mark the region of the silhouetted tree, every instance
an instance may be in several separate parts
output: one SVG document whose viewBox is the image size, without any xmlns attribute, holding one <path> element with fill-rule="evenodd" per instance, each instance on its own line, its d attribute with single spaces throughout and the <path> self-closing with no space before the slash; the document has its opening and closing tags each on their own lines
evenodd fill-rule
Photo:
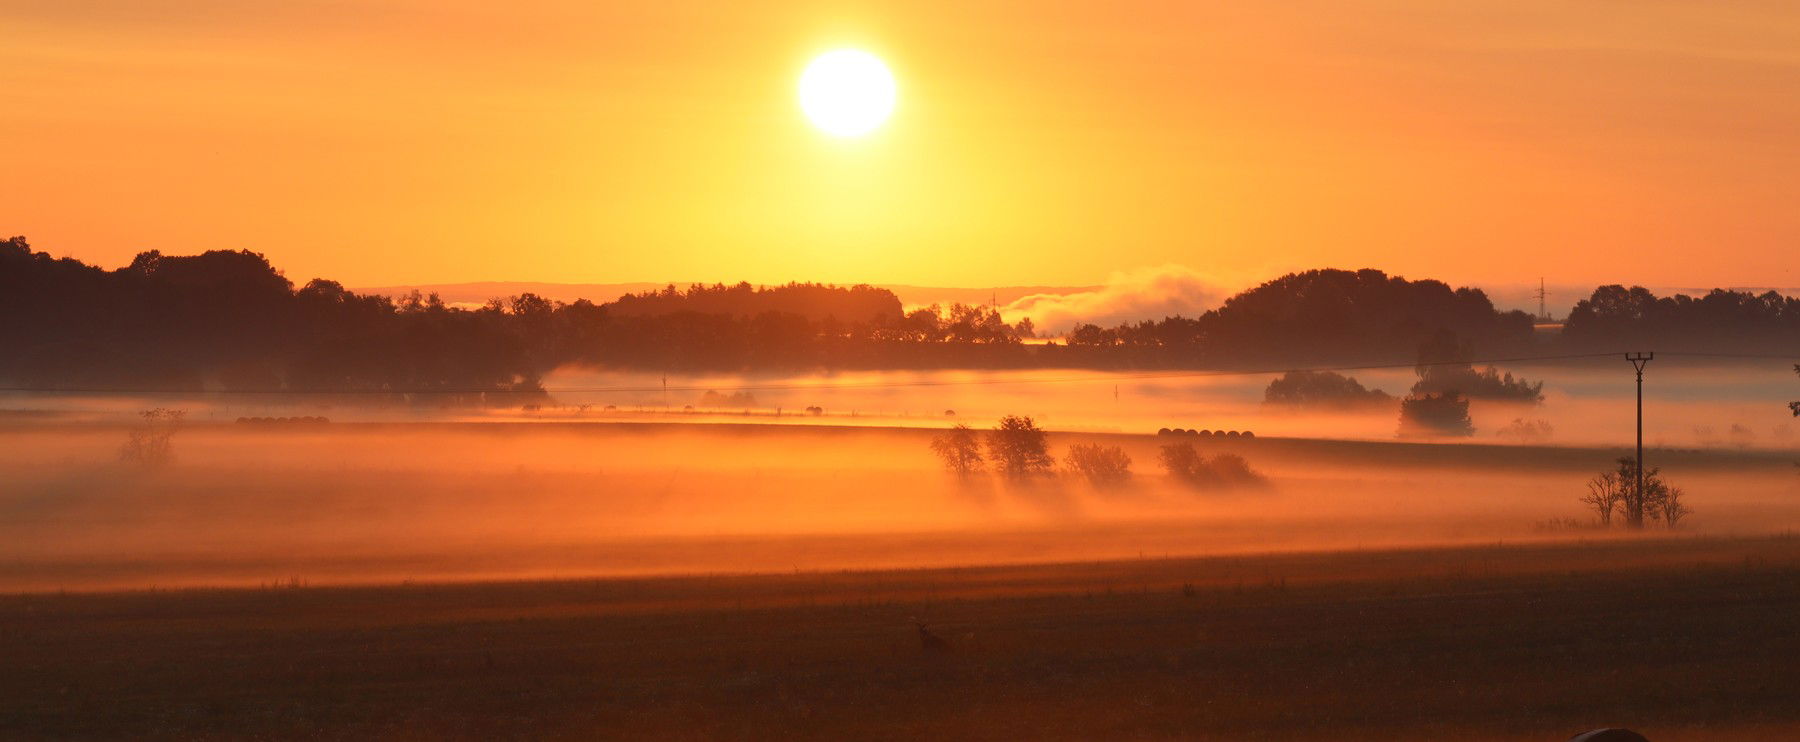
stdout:
<svg viewBox="0 0 1800 742">
<path fill-rule="evenodd" d="M 1204 462 L 1202 457 L 1191 443 L 1182 442 L 1162 445 L 1159 452 L 1159 462 L 1169 476 L 1187 482 L 1193 482 L 1196 478 L 1196 474 L 1201 471 Z"/>
<path fill-rule="evenodd" d="M 1037 338 L 1035 325 L 1030 317 L 1023 317 L 1014 325 L 1013 332 L 1017 337 L 1026 339 Z"/>
<path fill-rule="evenodd" d="M 988 457 L 992 460 L 1003 474 L 1012 479 L 1026 479 L 1039 474 L 1049 473 L 1055 462 L 1048 453 L 1046 433 L 1028 416 L 1006 416 L 987 436 Z"/>
<path fill-rule="evenodd" d="M 1454 391 L 1441 393 L 1410 396 L 1401 402 L 1399 434 L 1403 437 L 1416 437 L 1445 435 L 1456 436 L 1473 436 L 1474 430 L 1469 413 L 1469 402 Z"/>
<path fill-rule="evenodd" d="M 1588 481 L 1589 494 L 1580 499 L 1594 510 L 1599 524 L 1603 527 L 1611 525 L 1613 512 L 1623 497 L 1622 483 L 1617 474 L 1613 472 L 1604 472 Z"/>
<path fill-rule="evenodd" d="M 1365 388 L 1353 378 L 1332 372 L 1299 370 L 1286 372 L 1282 377 L 1271 381 L 1265 391 L 1265 404 L 1307 407 L 1353 407 L 1394 403 L 1395 398 L 1382 390 Z"/>
<path fill-rule="evenodd" d="M 1311 271 L 1287 275 L 1240 293 L 1205 315 L 1079 327 L 1066 342 L 1020 343 L 1037 330 L 1025 319 L 1009 326 L 992 306 L 934 306 L 905 311 L 891 291 L 865 286 L 713 284 L 635 294 L 607 304 L 555 302 L 532 294 L 495 298 L 480 308 L 448 307 L 439 297 L 359 295 L 330 280 L 314 279 L 297 288 L 263 256 L 249 251 L 213 251 L 187 257 L 144 251 L 123 268 L 108 270 L 34 251 L 22 236 L 0 241 L 0 381 L 35 388 L 116 388 L 120 389 L 357 392 L 357 399 L 432 405 L 541 403 L 543 375 L 566 363 L 670 371 L 816 370 L 824 368 L 1243 367 L 1393 361 L 1444 332 L 1468 342 L 1462 359 L 1534 344 L 1529 315 L 1497 311 L 1481 291 L 1428 280 L 1414 281 L 1376 271 Z M 1600 287 L 1571 320 L 1570 343 L 1616 343 L 1614 331 L 1696 338 L 1720 347 L 1800 339 L 1800 300 L 1716 291 L 1700 299 L 1655 297 L 1639 289 Z M 1463 396 L 1536 398 L 1537 386 L 1473 367 L 1424 373 L 1420 392 L 1459 391 Z"/>
<path fill-rule="evenodd" d="M 1160 462 L 1170 477 L 1186 485 L 1200 489 L 1257 485 L 1265 483 L 1267 479 L 1249 467 L 1248 462 L 1238 454 L 1222 453 L 1209 458 L 1202 457 L 1189 441 L 1162 445 L 1159 455 Z"/>
<path fill-rule="evenodd" d="M 949 430 L 934 437 L 930 444 L 931 449 L 943 462 L 947 470 L 963 478 L 983 469 L 984 461 L 974 430 L 965 424 L 957 424 Z"/>
<path fill-rule="evenodd" d="M 1097 444 L 1072 444 L 1064 460 L 1070 469 L 1086 478 L 1096 489 L 1116 489 L 1128 483 L 1131 476 L 1130 465 L 1132 461 L 1123 449 L 1117 446 L 1104 446 Z"/>
<path fill-rule="evenodd" d="M 1800 299 L 1769 291 L 1759 295 L 1717 288 L 1698 298 L 1680 294 L 1662 298 L 1641 287 L 1608 285 L 1600 287 L 1572 309 L 1562 331 L 1562 341 L 1571 346 L 1609 350 L 1655 345 L 1660 349 L 1691 351 L 1765 351 L 1774 347 L 1793 347 L 1800 339 Z"/>
<path fill-rule="evenodd" d="M 1627 528 L 1642 529 L 1647 521 L 1662 521 L 1666 527 L 1673 528 L 1691 511 L 1682 500 L 1685 493 L 1669 485 L 1660 475 L 1660 468 L 1651 467 L 1644 470 L 1640 489 L 1635 457 L 1626 456 L 1616 459 L 1616 470 L 1596 478 L 1596 482 L 1608 478 L 1615 483 L 1620 514 Z M 1591 498 L 1584 498 L 1585 503 Z"/>
<path fill-rule="evenodd" d="M 1682 500 L 1685 494 L 1683 490 L 1677 487 L 1665 487 L 1657 501 L 1657 513 L 1667 528 L 1672 529 L 1676 528 L 1681 520 L 1692 512 Z"/>
<path fill-rule="evenodd" d="M 1469 362 L 1473 355 L 1471 347 L 1449 330 L 1441 330 L 1420 346 L 1415 370 L 1420 380 L 1410 389 L 1413 395 L 1456 392 L 1468 397 L 1534 403 L 1542 402 L 1542 381 L 1534 384 L 1522 379 L 1516 379 L 1509 373 L 1503 374 L 1491 366 L 1477 372 Z"/>
</svg>

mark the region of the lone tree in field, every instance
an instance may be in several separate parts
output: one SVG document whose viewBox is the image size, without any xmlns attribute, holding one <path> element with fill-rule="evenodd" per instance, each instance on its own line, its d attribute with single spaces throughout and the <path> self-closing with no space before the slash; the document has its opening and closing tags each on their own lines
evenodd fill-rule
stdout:
<svg viewBox="0 0 1800 742">
<path fill-rule="evenodd" d="M 1594 509 L 1599 524 L 1603 527 L 1610 526 L 1613 513 L 1623 496 L 1623 483 L 1615 472 L 1605 472 L 1596 476 L 1588 482 L 1589 494 L 1581 498 L 1581 502 Z"/>
<path fill-rule="evenodd" d="M 1641 530 L 1647 522 L 1659 521 L 1667 528 L 1676 528 L 1682 519 L 1693 512 L 1682 502 L 1685 494 L 1680 488 L 1671 486 L 1660 477 L 1660 468 L 1650 468 L 1643 471 L 1643 488 L 1639 490 L 1635 457 L 1622 457 L 1616 460 L 1616 469 L 1596 476 L 1588 482 L 1589 494 L 1581 498 L 1581 502 L 1593 508 L 1602 526 L 1611 525 L 1615 509 L 1626 527 Z"/>
<path fill-rule="evenodd" d="M 1672 529 L 1676 528 L 1682 518 L 1692 512 L 1682 501 L 1684 494 L 1683 490 L 1677 487 L 1666 487 L 1657 502 L 1657 514 L 1667 528 Z"/>
<path fill-rule="evenodd" d="M 1075 444 L 1070 446 L 1064 461 L 1069 469 L 1083 476 L 1097 489 L 1116 489 L 1128 483 L 1131 477 L 1131 458 L 1119 446 L 1104 446 L 1097 444 Z"/>
<path fill-rule="evenodd" d="M 965 424 L 958 424 L 949 430 L 933 438 L 930 444 L 932 450 L 943 462 L 947 470 L 961 477 L 966 477 L 984 469 L 984 460 L 974 430 Z"/>
<path fill-rule="evenodd" d="M 1045 431 L 1037 427 L 1032 419 L 1026 416 L 1008 416 L 1003 418 L 998 426 L 987 434 L 988 457 L 993 460 L 1001 473 L 1015 480 L 1027 479 L 1035 475 L 1050 473 L 1055 460 L 1049 455 Z"/>
<path fill-rule="evenodd" d="M 1475 433 L 1469 413 L 1469 402 L 1456 391 L 1447 391 L 1440 394 L 1427 394 L 1410 396 L 1401 402 L 1399 434 L 1404 437 L 1455 436 L 1470 436 Z"/>
</svg>

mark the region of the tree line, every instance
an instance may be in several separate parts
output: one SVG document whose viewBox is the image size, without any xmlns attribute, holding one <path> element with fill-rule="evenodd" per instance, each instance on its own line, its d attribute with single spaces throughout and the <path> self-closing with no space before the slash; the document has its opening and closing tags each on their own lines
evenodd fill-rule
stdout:
<svg viewBox="0 0 1800 742">
<path fill-rule="evenodd" d="M 982 434 L 966 424 L 956 425 L 930 439 L 930 449 L 950 473 L 965 481 L 986 473 L 990 468 L 1010 483 L 1023 484 L 1058 475 L 1057 459 L 1050 452 L 1047 433 L 1030 416 L 1004 416 L 994 428 Z M 1265 486 L 1267 479 L 1238 454 L 1226 452 L 1204 455 L 1191 442 L 1178 441 L 1161 445 L 1157 459 L 1167 475 L 1175 482 L 1200 490 Z M 1068 447 L 1060 473 L 1084 480 L 1097 490 L 1114 491 L 1126 488 L 1133 481 L 1132 459 L 1121 446 L 1078 442 Z"/>
<path fill-rule="evenodd" d="M 880 288 L 799 283 L 770 287 L 714 284 L 633 294 L 605 304 L 551 301 L 527 292 L 472 308 L 449 306 L 434 295 L 384 296 L 355 293 L 326 278 L 296 286 L 260 253 L 216 250 L 188 257 L 145 252 L 114 271 L 32 250 L 23 236 L 0 240 L 0 371 L 0 382 L 23 387 L 427 394 L 435 401 L 469 401 L 534 394 L 549 370 L 568 364 L 664 371 L 814 370 L 872 368 L 1237 368 L 1392 362 L 1443 336 L 1465 357 L 1522 351 L 1538 343 L 1528 314 L 1498 311 L 1480 290 L 1388 275 L 1380 271 L 1316 270 L 1290 274 L 1235 295 L 1211 312 L 1113 326 L 1079 325 L 1064 342 L 1035 342 L 1030 319 L 1009 324 L 995 308 L 958 304 L 905 309 L 896 295 Z M 1700 300 L 1646 298 L 1646 292 L 1603 287 L 1571 317 L 1568 338 L 1612 344 L 1600 326 L 1643 333 L 1694 326 L 1693 316 L 1744 326 L 1715 337 L 1800 337 L 1796 300 L 1715 292 Z M 1510 380 L 1473 369 L 1453 378 L 1421 379 L 1443 390 L 1509 389 Z"/>
</svg>

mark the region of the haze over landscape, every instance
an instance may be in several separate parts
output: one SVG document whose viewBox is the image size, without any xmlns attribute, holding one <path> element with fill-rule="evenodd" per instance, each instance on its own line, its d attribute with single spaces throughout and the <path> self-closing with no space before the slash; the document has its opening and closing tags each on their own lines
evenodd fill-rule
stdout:
<svg viewBox="0 0 1800 742">
<path fill-rule="evenodd" d="M 909 3 L 325 0 L 0 0 L 0 351 L 0 739 L 405 739 L 1738 740 L 1800 737 L 1800 440 L 1800 137 L 1800 11 L 1783 3 L 1646 2 Z"/>
</svg>

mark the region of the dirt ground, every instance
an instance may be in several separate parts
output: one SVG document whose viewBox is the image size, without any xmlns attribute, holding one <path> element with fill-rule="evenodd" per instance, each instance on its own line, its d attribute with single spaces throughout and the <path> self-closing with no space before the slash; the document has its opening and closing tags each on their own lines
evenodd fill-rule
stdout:
<svg viewBox="0 0 1800 742">
<path fill-rule="evenodd" d="M 1585 728 L 1628 724 L 1656 741 L 1796 738 L 1800 729 L 1800 559 L 1800 538 L 1777 537 L 1636 539 L 1434 549 L 1294 553 L 948 569 L 456 584 L 28 594 L 0 597 L 0 738 L 811 739 L 1561 740 Z M 915 620 L 949 643 L 948 652 L 924 652 Z"/>
</svg>

